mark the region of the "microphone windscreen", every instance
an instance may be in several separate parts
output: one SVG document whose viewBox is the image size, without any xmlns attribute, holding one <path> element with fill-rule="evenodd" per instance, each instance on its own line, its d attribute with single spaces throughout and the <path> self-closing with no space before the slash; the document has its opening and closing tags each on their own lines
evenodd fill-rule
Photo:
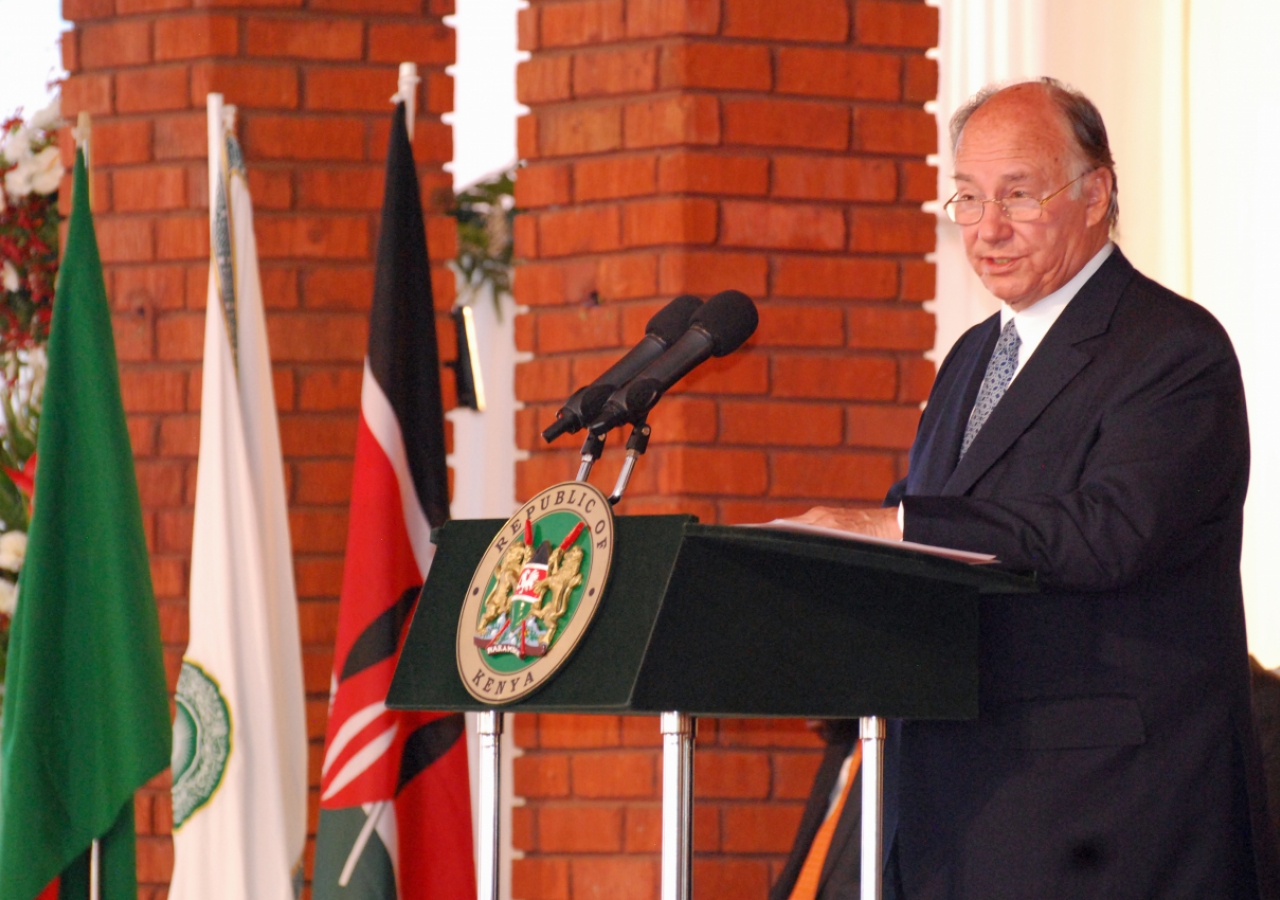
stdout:
<svg viewBox="0 0 1280 900">
<path fill-rule="evenodd" d="M 726 290 L 713 296 L 694 313 L 690 325 L 699 326 L 713 338 L 713 356 L 722 357 L 738 349 L 756 330 L 758 323 L 758 314 L 754 303 L 744 294 L 735 290 Z"/>
<path fill-rule="evenodd" d="M 703 301 L 697 296 L 687 294 L 676 297 L 652 317 L 646 326 L 646 334 L 655 336 L 668 346 L 674 343 L 687 331 L 692 317 L 699 308 L 703 306 Z"/>
</svg>

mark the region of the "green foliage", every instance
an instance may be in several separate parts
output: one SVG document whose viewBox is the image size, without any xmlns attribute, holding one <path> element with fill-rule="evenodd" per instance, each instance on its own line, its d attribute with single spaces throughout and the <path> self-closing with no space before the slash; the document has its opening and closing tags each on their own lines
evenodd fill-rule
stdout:
<svg viewBox="0 0 1280 900">
<path fill-rule="evenodd" d="M 29 523 L 27 500 L 22 494 L 7 473 L 0 471 L 0 518 L 3 522 L 6 530 L 26 530 Z"/>
<path fill-rule="evenodd" d="M 470 292 L 475 292 L 487 283 L 492 287 L 495 305 L 499 303 L 500 296 L 510 292 L 513 249 L 512 224 L 516 212 L 514 208 L 514 169 L 473 185 L 455 196 L 455 205 L 449 212 L 457 221 L 459 244 L 455 267 Z"/>
</svg>

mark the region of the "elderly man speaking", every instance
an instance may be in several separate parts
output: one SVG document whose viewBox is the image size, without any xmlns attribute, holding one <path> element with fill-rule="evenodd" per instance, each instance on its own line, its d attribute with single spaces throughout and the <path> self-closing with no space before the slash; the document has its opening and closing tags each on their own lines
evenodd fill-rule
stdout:
<svg viewBox="0 0 1280 900">
<path fill-rule="evenodd" d="M 879 510 L 814 509 L 800 519 L 888 537 L 997 554 L 1005 565 L 1037 573 L 1041 594 L 985 598 L 981 610 L 980 718 L 964 723 L 903 722 L 891 735 L 886 786 L 886 892 L 905 900 L 1153 900 L 1250 900 L 1280 896 L 1256 739 L 1252 730 L 1239 561 L 1250 452 L 1241 373 L 1229 338 L 1210 314 L 1138 273 L 1109 238 L 1118 210 L 1114 166 L 1100 114 L 1086 97 L 1050 79 L 981 92 L 953 118 L 956 193 L 945 209 L 961 228 L 970 264 L 1004 308 L 961 337 L 940 368 L 910 454 L 909 473 Z"/>
</svg>

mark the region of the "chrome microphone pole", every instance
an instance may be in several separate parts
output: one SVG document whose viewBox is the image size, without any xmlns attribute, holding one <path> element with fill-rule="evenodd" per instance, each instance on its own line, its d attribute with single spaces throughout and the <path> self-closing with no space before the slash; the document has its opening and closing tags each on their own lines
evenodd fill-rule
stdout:
<svg viewBox="0 0 1280 900">
<path fill-rule="evenodd" d="M 643 416 L 633 428 L 630 436 L 626 445 L 627 454 L 612 493 L 608 498 L 611 504 L 615 505 L 621 500 L 640 457 L 644 454 L 647 449 L 651 429 Z"/>
<path fill-rule="evenodd" d="M 598 460 L 604 449 L 604 436 L 588 430 L 588 434 L 582 446 L 581 453 L 581 460 L 578 472 L 574 480 L 583 482 L 587 480 L 595 462 Z"/>
</svg>

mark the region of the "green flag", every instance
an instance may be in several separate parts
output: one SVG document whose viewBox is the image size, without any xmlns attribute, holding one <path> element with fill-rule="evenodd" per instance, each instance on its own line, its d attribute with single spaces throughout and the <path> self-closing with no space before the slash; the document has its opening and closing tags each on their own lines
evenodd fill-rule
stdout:
<svg viewBox="0 0 1280 900">
<path fill-rule="evenodd" d="M 35 507 L 11 633 L 0 745 L 0 898 L 29 900 L 62 873 L 62 898 L 80 893 L 87 880 L 87 852 L 93 839 L 101 839 L 101 900 L 135 900 L 136 891 L 132 796 L 137 788 L 169 765 L 171 733 L 157 615 L 150 577 L 135 474 L 122 404 L 110 318 L 91 213 L 83 152 L 77 152 L 72 211 L 55 301 L 38 449 Z"/>
</svg>

